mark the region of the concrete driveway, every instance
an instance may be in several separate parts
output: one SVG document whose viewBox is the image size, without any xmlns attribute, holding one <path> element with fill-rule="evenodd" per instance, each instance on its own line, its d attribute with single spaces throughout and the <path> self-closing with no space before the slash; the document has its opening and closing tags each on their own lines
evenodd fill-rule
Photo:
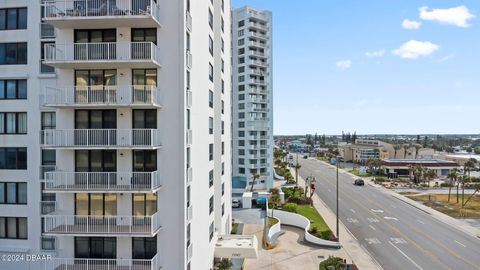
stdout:
<svg viewBox="0 0 480 270">
<path fill-rule="evenodd" d="M 253 224 L 263 224 L 265 215 L 265 211 L 264 211 L 260 209 L 249 209 L 236 208 L 232 209 L 232 215 L 235 220 L 236 223 Z"/>
</svg>

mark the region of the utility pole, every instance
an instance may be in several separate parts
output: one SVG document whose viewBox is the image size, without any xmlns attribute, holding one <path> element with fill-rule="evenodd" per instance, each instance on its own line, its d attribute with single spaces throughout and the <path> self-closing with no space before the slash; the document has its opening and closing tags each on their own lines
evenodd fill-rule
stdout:
<svg viewBox="0 0 480 270">
<path fill-rule="evenodd" d="M 336 158 L 336 234 L 338 241 L 340 241 L 339 238 L 339 164 L 340 160 L 338 155 Z"/>
</svg>

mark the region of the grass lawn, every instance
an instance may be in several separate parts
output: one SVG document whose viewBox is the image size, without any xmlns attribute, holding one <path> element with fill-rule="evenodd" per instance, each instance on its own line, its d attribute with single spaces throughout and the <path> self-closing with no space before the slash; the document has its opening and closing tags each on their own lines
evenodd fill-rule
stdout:
<svg viewBox="0 0 480 270">
<path fill-rule="evenodd" d="M 319 237 L 321 232 L 331 231 L 330 229 L 322 217 L 315 208 L 308 205 L 298 205 L 297 209 L 297 213 L 305 217 L 310 220 L 311 224 L 311 228 L 316 226 L 318 233 Z"/>
<path fill-rule="evenodd" d="M 237 223 L 233 223 L 232 227 L 231 234 L 237 234 L 237 232 L 239 224 Z"/>
<path fill-rule="evenodd" d="M 411 199 L 421 202 L 425 205 L 431 207 L 436 210 L 446 214 L 452 217 L 459 218 L 480 218 L 480 195 L 475 195 L 467 204 L 464 209 L 461 209 L 461 194 L 459 194 L 459 204 L 456 203 L 456 193 L 452 190 L 451 198 L 449 204 L 448 200 L 448 194 L 432 194 L 429 201 L 429 195 L 411 196 L 407 196 Z M 465 194 L 465 202 L 470 196 L 469 194 Z"/>
<path fill-rule="evenodd" d="M 278 220 L 276 218 L 268 217 L 269 227 L 270 228 L 274 225 L 278 223 Z"/>
</svg>

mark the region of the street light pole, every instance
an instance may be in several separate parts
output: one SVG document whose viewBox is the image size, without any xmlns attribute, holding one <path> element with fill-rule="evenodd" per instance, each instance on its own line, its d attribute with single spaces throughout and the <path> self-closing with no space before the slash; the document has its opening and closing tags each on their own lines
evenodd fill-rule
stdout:
<svg viewBox="0 0 480 270">
<path fill-rule="evenodd" d="M 336 164 L 336 235 L 339 242 L 339 158 L 337 155 Z"/>
</svg>

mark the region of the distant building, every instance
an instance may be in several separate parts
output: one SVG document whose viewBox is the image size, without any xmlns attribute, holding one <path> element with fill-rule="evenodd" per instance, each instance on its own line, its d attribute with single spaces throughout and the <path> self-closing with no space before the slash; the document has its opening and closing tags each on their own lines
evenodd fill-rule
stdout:
<svg viewBox="0 0 480 270">
<path fill-rule="evenodd" d="M 420 148 L 418 151 L 414 146 L 410 146 L 406 149 L 401 147 L 395 151 L 394 145 L 379 140 L 367 139 L 356 139 L 355 144 L 339 143 L 339 151 L 341 156 L 347 161 L 363 162 L 371 158 L 390 159 L 433 159 L 435 150 L 430 148 Z"/>
<path fill-rule="evenodd" d="M 480 155 L 470 154 L 448 154 L 441 156 L 446 160 L 453 161 L 463 166 L 469 159 L 474 159 L 478 161 L 480 164 Z"/>
<path fill-rule="evenodd" d="M 398 175 L 408 176 L 410 174 L 409 169 L 410 165 L 416 166 L 420 166 L 427 169 L 435 170 L 439 178 L 445 178 L 449 174 L 452 169 L 461 167 L 458 163 L 451 161 L 446 160 L 430 159 L 388 159 L 384 161 L 383 168 L 386 174 L 396 173 Z"/>
</svg>

